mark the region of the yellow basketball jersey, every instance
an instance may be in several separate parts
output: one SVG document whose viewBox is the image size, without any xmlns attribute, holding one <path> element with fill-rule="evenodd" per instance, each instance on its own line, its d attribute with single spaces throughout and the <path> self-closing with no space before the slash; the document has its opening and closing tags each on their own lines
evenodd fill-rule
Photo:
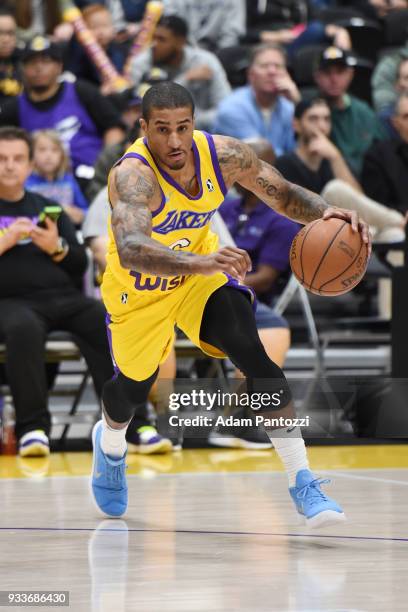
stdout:
<svg viewBox="0 0 408 612">
<path fill-rule="evenodd" d="M 145 139 L 141 138 L 131 145 L 122 158 L 136 158 L 152 168 L 160 186 L 162 195 L 161 206 L 152 215 L 152 238 L 171 249 L 203 255 L 216 251 L 218 247 L 218 237 L 210 229 L 210 220 L 224 199 L 226 192 L 226 187 L 221 172 L 212 136 L 204 132 L 194 131 L 192 147 L 194 155 L 196 176 L 200 190 L 196 196 L 191 196 L 163 169 L 156 164 Z M 106 276 L 113 276 L 120 285 L 144 295 L 163 294 L 173 291 L 185 283 L 186 276 L 163 277 L 147 275 L 139 272 L 125 269 L 121 266 L 111 227 L 109 227 L 110 240 L 108 248 Z"/>
</svg>

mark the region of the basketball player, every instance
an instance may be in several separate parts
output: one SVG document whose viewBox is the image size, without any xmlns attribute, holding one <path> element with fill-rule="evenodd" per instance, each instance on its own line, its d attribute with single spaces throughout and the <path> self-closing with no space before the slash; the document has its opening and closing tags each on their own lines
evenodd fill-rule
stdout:
<svg viewBox="0 0 408 612">
<path fill-rule="evenodd" d="M 109 516 L 122 516 L 126 510 L 128 498 L 125 472 L 126 428 L 138 405 L 145 403 L 149 391 L 156 378 L 159 364 L 165 360 L 172 346 L 175 324 L 208 355 L 219 358 L 227 356 L 246 375 L 250 391 L 279 395 L 279 407 L 271 406 L 262 414 L 266 417 L 294 417 L 290 390 L 282 370 L 268 358 L 258 336 L 253 311 L 253 293 L 243 283 L 246 274 L 252 267 L 246 251 L 231 247 L 218 249 L 216 236 L 209 230 L 209 221 L 230 187 L 237 182 L 280 213 L 304 224 L 319 218 L 338 217 L 351 222 L 353 230 L 361 232 L 364 242 L 369 243 L 368 227 L 354 212 L 330 207 L 318 196 L 285 180 L 273 167 L 259 160 L 249 146 L 229 137 L 212 136 L 194 129 L 194 103 L 186 88 L 171 82 L 164 82 L 151 87 L 143 98 L 141 126 L 146 136 L 136 141 L 114 167 L 110 175 L 110 196 L 112 213 L 106 272 L 102 283 L 102 295 L 108 314 L 108 325 L 116 376 L 105 385 L 103 393 L 103 418 L 95 426 L 93 432 L 94 455 L 92 485 L 94 499 L 99 509 Z M 310 471 L 305 446 L 298 427 L 268 431 L 272 442 L 287 471 L 291 496 L 299 512 L 312 527 L 344 520 L 344 513 L 338 504 L 323 493 L 319 481 Z"/>
</svg>

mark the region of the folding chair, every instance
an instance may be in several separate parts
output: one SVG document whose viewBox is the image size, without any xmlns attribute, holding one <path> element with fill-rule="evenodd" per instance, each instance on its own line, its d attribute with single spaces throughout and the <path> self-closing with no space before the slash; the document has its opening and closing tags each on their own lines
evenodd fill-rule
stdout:
<svg viewBox="0 0 408 612">
<path fill-rule="evenodd" d="M 45 350 L 45 363 L 81 362 L 81 367 L 65 373 L 66 375 L 74 377 L 75 381 L 65 389 L 56 389 L 50 393 L 53 395 L 61 395 L 71 397 L 71 404 L 68 412 L 61 415 L 52 414 L 51 416 L 53 425 L 64 425 L 62 433 L 58 441 L 62 442 L 65 440 L 71 425 L 75 423 L 84 422 L 83 416 L 79 417 L 77 412 L 90 376 L 87 366 L 82 366 L 82 357 L 78 348 L 72 335 L 66 332 L 57 332 L 52 332 L 48 335 Z M 5 363 L 7 358 L 6 348 L 4 344 L 0 344 L 0 363 Z M 2 389 L 2 393 L 7 400 L 11 400 L 10 391 L 7 385 L 3 385 Z M 78 375 L 81 379 L 78 385 Z M 88 414 L 85 422 L 89 421 Z"/>
</svg>

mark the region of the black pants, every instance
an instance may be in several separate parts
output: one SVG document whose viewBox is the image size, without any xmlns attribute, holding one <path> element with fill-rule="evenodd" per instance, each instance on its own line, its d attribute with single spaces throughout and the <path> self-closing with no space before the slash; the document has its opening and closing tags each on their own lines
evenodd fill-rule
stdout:
<svg viewBox="0 0 408 612">
<path fill-rule="evenodd" d="M 200 332 L 200 339 L 224 352 L 246 377 L 248 382 L 248 391 L 280 395 L 279 409 L 284 407 L 291 401 L 291 394 L 283 372 L 268 356 L 259 338 L 252 307 L 247 296 L 237 289 L 223 286 L 211 295 L 204 310 Z M 103 402 L 109 418 L 122 424 L 132 418 L 135 412 L 141 410 L 147 399 L 148 394 L 157 376 L 158 370 L 148 380 L 138 382 L 131 380 L 120 373 L 116 378 L 106 383 L 103 393 Z"/>
<path fill-rule="evenodd" d="M 113 375 L 113 371 L 105 325 L 105 309 L 99 301 L 85 296 L 79 291 L 74 289 L 63 292 L 54 292 L 46 299 L 0 299 L 0 340 L 5 343 L 7 352 L 6 372 L 12 395 L 16 413 L 16 436 L 19 438 L 27 432 L 36 429 L 43 429 L 48 435 L 50 430 L 50 415 L 47 407 L 48 399 L 48 389 L 45 362 L 45 343 L 48 332 L 56 330 L 71 332 L 88 365 L 94 384 L 97 395 L 101 396 L 103 385 Z"/>
</svg>

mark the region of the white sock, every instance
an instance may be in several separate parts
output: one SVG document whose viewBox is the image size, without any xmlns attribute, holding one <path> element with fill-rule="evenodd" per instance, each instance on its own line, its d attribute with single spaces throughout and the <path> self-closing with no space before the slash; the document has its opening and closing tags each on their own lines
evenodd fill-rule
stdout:
<svg viewBox="0 0 408 612">
<path fill-rule="evenodd" d="M 273 432 L 268 433 L 270 439 L 274 447 L 286 470 L 289 482 L 289 487 L 295 486 L 296 482 L 296 475 L 299 470 L 305 469 L 309 469 L 309 464 L 305 444 L 299 427 L 295 427 L 292 431 L 288 431 L 284 429 L 275 430 L 278 435 L 273 436 Z"/>
<path fill-rule="evenodd" d="M 125 454 L 127 447 L 125 436 L 127 427 L 127 423 L 122 429 L 114 429 L 109 426 L 106 420 L 104 413 L 102 411 L 102 425 L 101 448 L 104 453 L 110 456 L 120 458 Z"/>
</svg>

